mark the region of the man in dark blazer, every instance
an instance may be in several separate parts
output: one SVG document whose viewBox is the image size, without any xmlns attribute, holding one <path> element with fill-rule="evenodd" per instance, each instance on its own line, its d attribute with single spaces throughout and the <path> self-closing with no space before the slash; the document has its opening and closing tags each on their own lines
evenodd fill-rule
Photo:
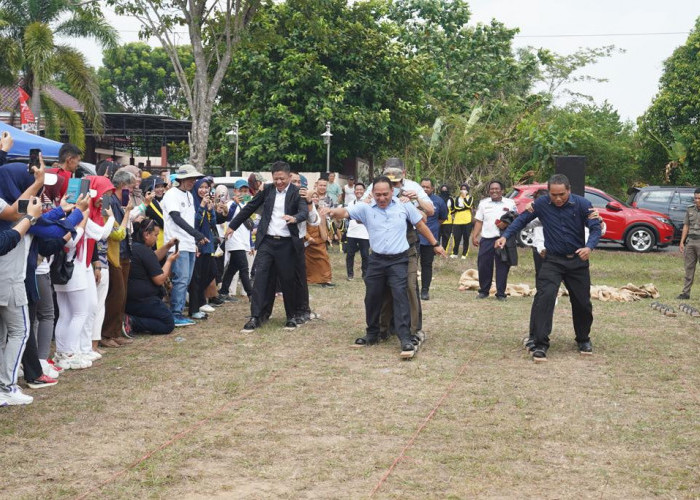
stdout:
<svg viewBox="0 0 700 500">
<path fill-rule="evenodd" d="M 297 224 L 306 220 L 308 216 L 306 200 L 300 196 L 298 188 L 291 183 L 290 167 L 286 162 L 278 161 L 272 165 L 273 183 L 264 187 L 231 221 L 227 230 L 227 236 L 234 231 L 254 213 L 262 207 L 261 219 L 257 230 L 255 245 L 257 251 L 254 264 L 256 268 L 251 301 L 251 317 L 242 330 L 244 333 L 253 331 L 261 325 L 261 318 L 268 287 L 274 287 L 278 277 L 282 288 L 287 321 L 284 328 L 291 330 L 297 327 L 294 318 L 296 310 L 295 291 L 295 272 L 296 254 L 303 251 L 303 242 L 299 237 Z"/>
</svg>

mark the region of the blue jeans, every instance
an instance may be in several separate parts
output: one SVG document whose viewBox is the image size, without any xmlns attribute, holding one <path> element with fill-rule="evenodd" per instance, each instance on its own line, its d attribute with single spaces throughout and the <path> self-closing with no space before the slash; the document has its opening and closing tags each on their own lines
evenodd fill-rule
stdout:
<svg viewBox="0 0 700 500">
<path fill-rule="evenodd" d="M 170 301 L 171 305 L 171 311 L 174 316 L 181 316 L 185 305 L 187 291 L 194 269 L 196 253 L 192 252 L 180 251 L 179 257 L 174 261 L 171 269 L 172 275 L 172 288 Z"/>
</svg>

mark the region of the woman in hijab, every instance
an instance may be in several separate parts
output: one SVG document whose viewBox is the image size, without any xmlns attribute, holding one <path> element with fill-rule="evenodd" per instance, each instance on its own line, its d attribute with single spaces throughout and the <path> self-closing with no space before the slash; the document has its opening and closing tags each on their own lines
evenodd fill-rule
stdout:
<svg viewBox="0 0 700 500">
<path fill-rule="evenodd" d="M 216 277 L 216 267 L 212 255 L 214 251 L 218 234 L 216 227 L 217 221 L 217 213 L 215 209 L 215 201 L 211 195 L 211 190 L 213 186 L 213 179 L 208 177 L 197 179 L 191 192 L 196 210 L 194 228 L 206 237 L 209 241 L 198 248 L 199 254 L 196 258 L 192 277 L 189 288 L 189 316 L 194 319 L 206 319 L 206 312 L 213 312 L 213 307 L 208 305 L 205 295 L 205 291 Z"/>
<path fill-rule="evenodd" d="M 162 178 L 153 176 L 141 181 L 141 190 L 146 193 L 153 192 L 154 194 L 153 198 L 150 203 L 146 208 L 145 216 L 152 220 L 153 220 L 160 229 L 158 233 L 156 244 L 157 249 L 162 247 L 164 243 L 164 221 L 162 209 L 160 203 L 162 200 L 165 193 L 165 182 Z"/>
<path fill-rule="evenodd" d="M 469 193 L 469 186 L 463 183 L 460 187 L 460 193 L 454 199 L 453 204 L 453 231 L 452 231 L 454 242 L 453 254 L 450 258 L 457 258 L 459 255 L 459 250 L 460 242 L 463 242 L 462 249 L 462 259 L 466 259 L 468 253 L 469 247 L 470 236 L 473 225 L 472 216 L 472 210 L 474 202 L 473 198 Z"/>
<path fill-rule="evenodd" d="M 54 361 L 62 369 L 81 369 L 91 367 L 93 361 L 102 357 L 92 348 L 93 326 L 97 311 L 97 291 L 92 263 L 96 240 L 107 239 L 114 225 L 113 213 L 104 223 L 101 212 L 102 196 L 114 189 L 112 183 L 104 177 L 94 177 L 90 176 L 91 188 L 96 191 L 96 197 L 91 199 L 88 208 L 84 212 L 85 219 L 78 225 L 76 234 L 65 245 L 66 259 L 73 262 L 74 267 L 72 275 L 66 284 L 54 284 L 59 312 L 56 328 L 56 350 Z"/>
<path fill-rule="evenodd" d="M 448 212 L 448 217 L 441 225 L 440 230 L 441 244 L 446 250 L 448 247 L 449 241 L 452 234 L 453 224 L 453 208 L 454 202 L 449 193 L 449 185 L 444 184 L 439 187 L 439 196 L 446 204 Z"/>
</svg>

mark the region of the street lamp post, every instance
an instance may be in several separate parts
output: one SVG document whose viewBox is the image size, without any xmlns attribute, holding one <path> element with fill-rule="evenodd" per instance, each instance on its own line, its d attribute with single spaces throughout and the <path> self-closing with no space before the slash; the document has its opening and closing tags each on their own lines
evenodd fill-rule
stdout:
<svg viewBox="0 0 700 500">
<path fill-rule="evenodd" d="M 235 146 L 235 158 L 234 171 L 238 172 L 238 163 L 239 141 L 239 121 L 236 119 L 233 129 L 226 133 L 228 137 L 229 143 L 234 144 Z"/>
<path fill-rule="evenodd" d="M 326 174 L 330 172 L 330 147 L 332 134 L 330 128 L 331 130 L 331 123 L 329 120 L 326 124 L 326 128 L 325 132 L 321 134 L 324 144 L 326 144 L 327 148 L 326 170 Z"/>
</svg>

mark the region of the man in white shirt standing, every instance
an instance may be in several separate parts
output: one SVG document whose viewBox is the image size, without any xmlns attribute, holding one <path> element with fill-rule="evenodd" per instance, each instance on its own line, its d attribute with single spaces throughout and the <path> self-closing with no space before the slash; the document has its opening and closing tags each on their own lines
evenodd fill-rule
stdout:
<svg viewBox="0 0 700 500">
<path fill-rule="evenodd" d="M 477 209 L 472 237 L 472 244 L 479 249 L 477 262 L 480 286 L 477 298 L 488 298 L 493 278 L 494 262 L 496 269 L 496 296 L 498 300 L 506 300 L 506 288 L 509 270 L 510 266 L 496 253 L 494 244 L 508 224 L 500 222 L 501 217 L 510 211 L 517 212 L 515 202 L 511 199 L 503 197 L 504 184 L 497 180 L 492 180 L 488 185 L 489 197 L 481 200 Z"/>
<path fill-rule="evenodd" d="M 176 171 L 175 178 L 178 184 L 166 192 L 161 203 L 162 210 L 164 215 L 164 241 L 177 240 L 178 244 L 171 251 L 179 251 L 179 257 L 172 265 L 172 276 L 171 309 L 176 327 L 194 324 L 193 321 L 183 316 L 187 290 L 193 273 L 197 249 L 197 245 L 207 243 L 208 239 L 201 233 L 194 228 L 196 210 L 191 192 L 196 180 L 203 176 L 193 165 L 184 165 Z"/>
<path fill-rule="evenodd" d="M 369 235 L 365 226 L 361 223 L 354 219 L 350 219 L 347 232 L 346 259 L 347 278 L 349 281 L 354 279 L 354 258 L 357 251 L 359 250 L 361 258 L 361 265 L 362 277 L 364 280 L 367 270 L 370 246 L 369 243 Z M 355 183 L 354 188 L 353 199 L 347 203 L 347 207 L 351 207 L 359 203 L 364 203 L 360 200 L 365 192 L 365 186 L 361 183 Z"/>
<path fill-rule="evenodd" d="M 352 175 L 347 177 L 347 184 L 343 188 L 343 199 L 342 201 L 345 206 L 349 206 L 356 199 L 355 192 L 355 179 Z"/>
</svg>

